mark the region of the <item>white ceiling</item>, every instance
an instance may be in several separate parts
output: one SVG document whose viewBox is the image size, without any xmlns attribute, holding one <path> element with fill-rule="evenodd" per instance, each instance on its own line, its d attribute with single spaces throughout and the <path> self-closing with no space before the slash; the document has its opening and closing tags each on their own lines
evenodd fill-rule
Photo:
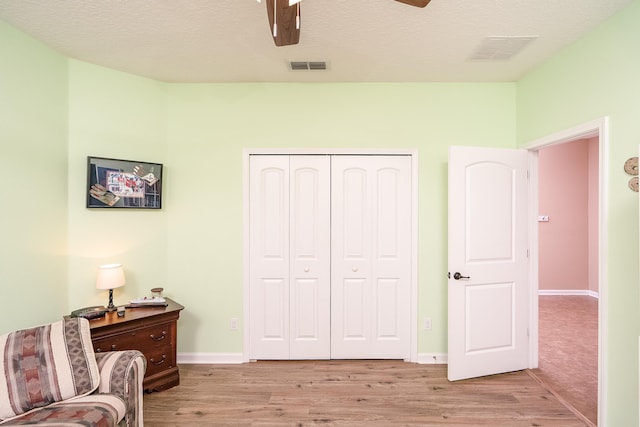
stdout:
<svg viewBox="0 0 640 427">
<path fill-rule="evenodd" d="M 530 70 L 628 4 L 632 0 L 434 0 L 424 9 L 412 7 L 392 0 L 303 0 L 301 4 L 302 25 L 300 45 L 276 47 L 270 35 L 265 5 L 252 0 L 0 0 L 0 18 L 70 57 L 166 82 L 450 82 L 514 81 Z M 504 61 L 469 61 L 470 57 L 484 39 L 490 36 L 539 36 L 512 59 Z M 327 61 L 328 71 L 290 71 L 287 63 L 292 60 Z"/>
</svg>

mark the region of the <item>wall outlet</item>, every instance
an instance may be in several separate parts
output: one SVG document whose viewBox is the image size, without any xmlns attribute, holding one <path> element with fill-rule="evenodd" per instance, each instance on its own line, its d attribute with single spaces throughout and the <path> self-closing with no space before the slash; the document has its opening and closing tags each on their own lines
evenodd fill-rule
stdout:
<svg viewBox="0 0 640 427">
<path fill-rule="evenodd" d="M 429 317 L 423 319 L 423 329 L 426 331 L 431 331 L 432 329 L 432 323 L 431 318 L 427 318 Z"/>
<path fill-rule="evenodd" d="M 231 318 L 230 323 L 230 330 L 238 330 L 238 319 L 236 318 Z"/>
</svg>

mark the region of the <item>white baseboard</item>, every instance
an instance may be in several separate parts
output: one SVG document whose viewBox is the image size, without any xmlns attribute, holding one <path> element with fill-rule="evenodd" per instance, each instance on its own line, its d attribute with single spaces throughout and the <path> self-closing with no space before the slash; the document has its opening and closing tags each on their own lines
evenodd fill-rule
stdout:
<svg viewBox="0 0 640 427">
<path fill-rule="evenodd" d="M 244 364 L 243 353 L 189 353 L 179 352 L 177 355 L 177 364 Z M 416 363 L 421 364 L 446 364 L 448 359 L 446 353 L 422 353 L 418 355 L 418 359 Z"/>
<path fill-rule="evenodd" d="M 420 353 L 418 355 L 417 364 L 447 364 L 448 360 L 448 355 L 445 353 Z"/>
<path fill-rule="evenodd" d="M 542 296 L 556 296 L 560 295 L 565 296 L 589 296 L 595 298 L 599 298 L 599 293 L 595 291 L 587 290 L 538 290 L 538 294 Z"/>
<path fill-rule="evenodd" d="M 243 353 L 179 353 L 177 355 L 177 363 L 180 364 L 239 364 L 243 363 Z"/>
</svg>

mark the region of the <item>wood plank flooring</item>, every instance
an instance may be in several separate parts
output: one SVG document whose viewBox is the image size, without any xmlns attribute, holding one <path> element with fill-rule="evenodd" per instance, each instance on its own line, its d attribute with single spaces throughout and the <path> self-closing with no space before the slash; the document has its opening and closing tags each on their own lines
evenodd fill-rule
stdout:
<svg viewBox="0 0 640 427">
<path fill-rule="evenodd" d="M 450 426 L 569 427 L 586 425 L 525 371 L 451 383 L 446 380 L 446 365 L 421 365 L 396 361 L 292 361 L 262 362 L 240 365 L 180 365 L 181 384 L 169 390 L 144 396 L 145 426 L 345 426 Z"/>
</svg>

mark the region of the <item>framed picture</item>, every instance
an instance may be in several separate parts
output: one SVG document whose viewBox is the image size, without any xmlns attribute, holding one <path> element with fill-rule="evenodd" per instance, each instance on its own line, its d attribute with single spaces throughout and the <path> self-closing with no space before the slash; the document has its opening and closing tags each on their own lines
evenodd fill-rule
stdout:
<svg viewBox="0 0 640 427">
<path fill-rule="evenodd" d="M 121 208 L 158 209 L 162 208 L 162 180 L 163 164 L 95 157 L 89 156 L 88 160 L 87 175 L 86 204 L 87 208 Z"/>
</svg>

